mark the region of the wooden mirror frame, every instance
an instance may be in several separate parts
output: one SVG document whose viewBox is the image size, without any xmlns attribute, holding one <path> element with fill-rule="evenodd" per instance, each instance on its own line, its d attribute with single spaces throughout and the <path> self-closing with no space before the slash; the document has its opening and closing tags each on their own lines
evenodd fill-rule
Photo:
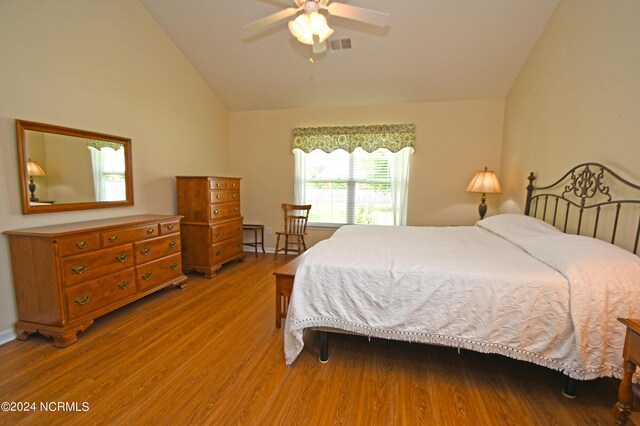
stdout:
<svg viewBox="0 0 640 426">
<path fill-rule="evenodd" d="M 31 214 L 104 208 L 130 206 L 134 205 L 131 148 L 131 139 L 122 137 L 40 123 L 21 120 L 16 120 L 16 133 L 21 200 L 23 214 Z M 121 201 L 102 201 L 67 203 L 44 205 L 31 205 L 28 187 L 29 180 L 27 170 L 26 131 L 36 131 L 40 132 L 113 142 L 122 144 L 124 148 L 125 164 L 125 177 L 126 199 Z"/>
</svg>

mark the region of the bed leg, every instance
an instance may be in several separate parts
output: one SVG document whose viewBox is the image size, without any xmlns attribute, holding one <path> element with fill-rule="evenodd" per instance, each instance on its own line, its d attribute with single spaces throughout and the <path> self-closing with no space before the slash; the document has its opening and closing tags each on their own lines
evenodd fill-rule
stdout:
<svg viewBox="0 0 640 426">
<path fill-rule="evenodd" d="M 562 391 L 562 393 L 565 397 L 570 398 L 572 399 L 576 397 L 576 395 L 577 381 L 569 376 L 565 376 L 565 382 L 564 387 Z"/>
<path fill-rule="evenodd" d="M 328 361 L 328 333 L 325 331 L 320 331 L 320 356 L 319 361 L 322 363 L 327 363 Z"/>
</svg>

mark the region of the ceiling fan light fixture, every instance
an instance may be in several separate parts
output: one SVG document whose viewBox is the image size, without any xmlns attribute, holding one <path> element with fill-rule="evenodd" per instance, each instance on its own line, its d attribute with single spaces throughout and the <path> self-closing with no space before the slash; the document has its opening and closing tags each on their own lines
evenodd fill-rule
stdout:
<svg viewBox="0 0 640 426">
<path fill-rule="evenodd" d="M 292 35 L 298 39 L 302 37 L 307 29 L 308 25 L 308 17 L 306 14 L 302 14 L 294 20 L 289 21 L 288 26 L 290 31 Z"/>
<path fill-rule="evenodd" d="M 317 12 L 313 12 L 309 14 L 308 23 L 309 27 L 313 34 L 318 35 L 322 32 L 327 28 L 327 21 L 325 17 L 321 14 Z"/>
<path fill-rule="evenodd" d="M 333 29 L 328 27 L 326 18 L 321 14 L 316 11 L 312 11 L 311 13 L 299 15 L 296 19 L 289 21 L 288 26 L 291 33 L 301 43 L 309 45 L 314 45 L 314 35 L 318 37 L 320 43 L 324 42 L 333 32 Z"/>
<path fill-rule="evenodd" d="M 325 42 L 335 31 L 327 25 L 327 17 L 320 12 L 324 9 L 330 15 L 381 27 L 387 26 L 389 22 L 389 14 L 336 1 L 328 0 L 292 0 L 296 7 L 290 7 L 243 26 L 247 30 L 261 28 L 294 16 L 302 11 L 304 12 L 288 22 L 289 31 L 301 43 L 314 46 L 314 52 L 320 52 L 326 49 Z"/>
<path fill-rule="evenodd" d="M 323 29 L 323 30 L 321 33 L 317 34 L 319 38 L 319 42 L 322 43 L 328 39 L 334 32 L 334 30 L 327 26 L 326 25 Z"/>
<path fill-rule="evenodd" d="M 315 44 L 314 43 L 313 34 L 309 31 L 307 32 L 297 39 L 298 41 L 304 44 L 311 45 Z"/>
</svg>

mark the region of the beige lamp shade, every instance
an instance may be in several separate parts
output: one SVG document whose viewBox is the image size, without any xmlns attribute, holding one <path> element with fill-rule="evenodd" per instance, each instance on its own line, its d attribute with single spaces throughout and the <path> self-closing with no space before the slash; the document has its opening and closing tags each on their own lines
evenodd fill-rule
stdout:
<svg viewBox="0 0 640 426">
<path fill-rule="evenodd" d="M 27 174 L 30 176 L 46 176 L 45 172 L 41 166 L 36 162 L 35 162 L 30 159 L 29 158 L 27 165 Z"/>
<path fill-rule="evenodd" d="M 487 171 L 487 167 L 485 167 L 484 171 L 477 172 L 471 181 L 466 189 L 467 192 L 484 193 L 501 193 L 501 187 L 498 179 L 494 171 Z"/>
<path fill-rule="evenodd" d="M 483 219 L 487 211 L 486 198 L 486 193 L 501 193 L 501 187 L 495 172 L 487 170 L 486 165 L 484 169 L 485 170 L 477 172 L 469 184 L 466 190 L 468 192 L 482 193 L 481 202 L 478 209 L 481 221 Z"/>
</svg>

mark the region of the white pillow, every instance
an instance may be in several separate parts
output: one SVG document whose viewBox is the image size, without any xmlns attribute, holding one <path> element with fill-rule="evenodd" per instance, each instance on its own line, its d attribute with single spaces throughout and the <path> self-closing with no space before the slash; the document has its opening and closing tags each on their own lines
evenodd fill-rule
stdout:
<svg viewBox="0 0 640 426">
<path fill-rule="evenodd" d="M 551 235 L 561 233 L 558 229 L 542 220 L 521 214 L 501 214 L 478 221 L 476 225 L 491 232 L 511 241 L 532 236 L 543 235 Z"/>
<path fill-rule="evenodd" d="M 521 247 L 530 254 L 555 269 L 559 271 L 569 278 L 568 274 L 573 270 L 580 271 L 584 274 L 603 275 L 602 271 L 610 271 L 610 281 L 626 275 L 628 283 L 634 282 L 640 286 L 640 258 L 631 252 L 604 241 L 587 236 L 566 234 L 556 235 L 537 235 L 539 236 L 523 241 Z M 630 278 L 635 275 L 635 279 Z M 636 288 L 640 292 L 640 287 Z"/>
</svg>

